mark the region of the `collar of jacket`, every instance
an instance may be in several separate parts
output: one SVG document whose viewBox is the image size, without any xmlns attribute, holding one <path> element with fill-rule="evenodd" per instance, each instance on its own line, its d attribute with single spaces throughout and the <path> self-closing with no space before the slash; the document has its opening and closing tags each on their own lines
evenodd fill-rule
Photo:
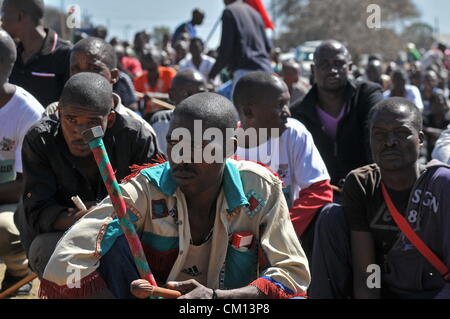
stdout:
<svg viewBox="0 0 450 319">
<path fill-rule="evenodd" d="M 53 30 L 48 28 L 44 28 L 45 31 L 47 35 L 46 36 L 44 40 L 43 45 L 41 49 L 38 54 L 41 55 L 49 55 L 55 52 L 58 42 L 58 34 Z M 23 52 L 24 49 L 22 43 L 19 43 L 17 49 L 18 52 Z"/>
<path fill-rule="evenodd" d="M 317 84 L 314 84 L 301 103 L 297 105 L 296 109 L 299 110 L 296 112 L 303 114 L 308 117 L 312 119 L 319 119 L 319 115 L 317 113 L 316 107 L 318 99 L 318 91 Z M 348 80 L 345 90 L 345 101 L 350 101 L 356 93 L 357 88 L 355 82 L 351 80 Z M 349 111 L 353 107 L 352 103 L 348 103 Z"/>
<path fill-rule="evenodd" d="M 233 164 L 231 160 L 226 160 L 223 179 L 223 189 L 230 213 L 241 206 L 249 206 L 249 203 L 245 195 L 238 168 Z M 178 186 L 170 171 L 170 166 L 169 162 L 165 162 L 165 163 L 144 169 L 140 172 L 144 176 L 160 191 L 167 196 L 173 196 Z"/>
</svg>

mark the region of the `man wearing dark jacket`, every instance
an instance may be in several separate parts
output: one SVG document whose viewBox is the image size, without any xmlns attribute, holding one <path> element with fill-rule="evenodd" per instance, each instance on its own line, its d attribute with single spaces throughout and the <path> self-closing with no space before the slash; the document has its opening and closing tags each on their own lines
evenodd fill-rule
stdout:
<svg viewBox="0 0 450 319">
<path fill-rule="evenodd" d="M 17 48 L 17 58 L 12 72 L 10 78 L 10 83 L 20 86 L 30 93 L 45 107 L 59 99 L 65 83 L 69 77 L 69 63 L 71 48 L 71 44 L 61 39 L 55 31 L 45 28 L 42 24 L 42 20 L 45 6 L 43 0 L 4 0 L 2 7 L 2 28 L 9 33 L 12 38 L 19 40 Z"/>
<path fill-rule="evenodd" d="M 381 86 L 371 82 L 355 82 L 347 78 L 352 64 L 350 54 L 344 45 L 334 40 L 326 40 L 316 50 L 312 67 L 315 83 L 303 100 L 298 101 L 291 106 L 291 116 L 302 122 L 312 135 L 315 143 L 327 167 L 333 185 L 342 186 L 343 180 L 351 170 L 368 164 L 372 162 L 368 142 L 368 132 L 366 123 L 368 112 L 375 104 L 383 99 Z"/>
<path fill-rule="evenodd" d="M 222 34 L 220 46 L 217 59 L 209 75 L 209 79 L 214 79 L 224 67 L 228 67 L 233 73 L 233 83 L 236 84 L 240 77 L 252 71 L 261 71 L 272 72 L 271 61 L 270 59 L 271 45 L 265 33 L 264 23 L 260 14 L 248 4 L 234 0 L 223 0 L 227 6 L 223 13 L 222 20 Z"/>
<path fill-rule="evenodd" d="M 131 173 L 130 168 L 133 164 L 140 165 L 151 162 L 160 153 L 153 134 L 139 121 L 127 116 L 122 116 L 113 109 L 113 100 L 112 87 L 108 80 L 102 76 L 94 73 L 78 73 L 69 79 L 63 91 L 58 107 L 59 118 L 47 117 L 38 122 L 28 131 L 23 144 L 23 162 L 25 183 L 23 201 L 23 212 L 19 213 L 15 222 L 21 233 L 22 242 L 27 250 L 31 267 L 40 277 L 60 237 L 79 219 L 87 213 L 86 209 L 77 208 L 71 200 L 71 196 L 79 196 L 88 209 L 98 203 L 106 196 L 107 192 L 89 146 L 82 139 L 81 132 L 100 124 L 105 132 L 104 143 L 118 180 L 122 179 Z"/>
</svg>

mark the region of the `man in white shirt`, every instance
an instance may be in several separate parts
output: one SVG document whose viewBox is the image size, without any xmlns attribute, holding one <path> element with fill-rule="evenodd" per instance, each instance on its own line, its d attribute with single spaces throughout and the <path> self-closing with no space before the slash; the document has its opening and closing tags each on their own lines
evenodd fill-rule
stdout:
<svg viewBox="0 0 450 319">
<path fill-rule="evenodd" d="M 289 106 L 290 96 L 287 86 L 281 78 L 270 73 L 260 71 L 250 73 L 239 80 L 236 86 L 233 98 L 235 104 L 240 114 L 241 128 L 245 130 L 255 128 L 258 135 L 257 141 L 246 141 L 238 135 L 238 148 L 235 154 L 240 158 L 259 162 L 271 168 L 283 181 L 283 192 L 289 207 L 291 218 L 298 237 L 302 240 L 302 244 L 308 257 L 311 251 L 311 244 L 305 231 L 312 228 L 314 218 L 319 210 L 325 205 L 332 202 L 332 190 L 329 182 L 330 178 L 325 165 L 314 143 L 311 135 L 299 121 L 290 118 Z"/>
<path fill-rule="evenodd" d="M 190 52 L 180 63 L 180 67 L 179 72 L 188 69 L 193 69 L 199 71 L 204 77 L 207 81 L 210 72 L 215 62 L 215 59 L 203 53 L 204 51 L 204 46 L 203 41 L 199 38 L 193 38 L 190 42 Z M 218 85 L 218 78 L 216 77 L 213 82 L 216 85 Z"/>
<path fill-rule="evenodd" d="M 23 190 L 22 166 L 21 151 L 23 139 L 30 126 L 41 118 L 44 111 L 43 107 L 34 97 L 21 87 L 7 83 L 16 59 L 16 49 L 13 39 L 4 31 L 0 29 L 0 257 L 6 265 L 5 276 L 0 290 L 4 291 L 29 274 L 28 261 L 20 240 L 18 231 L 14 222 L 14 213 Z M 32 285 L 28 283 L 17 290 L 16 295 L 28 295 Z"/>
<path fill-rule="evenodd" d="M 407 84 L 407 80 L 408 76 L 404 70 L 397 69 L 392 72 L 392 84 L 391 88 L 383 93 L 385 99 L 392 97 L 401 97 L 405 98 L 413 103 L 418 107 L 421 112 L 423 113 L 424 107 L 421 95 L 419 89 L 413 85 Z"/>
<path fill-rule="evenodd" d="M 442 132 L 439 138 L 436 142 L 434 149 L 432 153 L 432 158 L 440 161 L 447 164 L 448 165 L 450 165 L 450 125 L 448 125 L 447 129 Z"/>
</svg>

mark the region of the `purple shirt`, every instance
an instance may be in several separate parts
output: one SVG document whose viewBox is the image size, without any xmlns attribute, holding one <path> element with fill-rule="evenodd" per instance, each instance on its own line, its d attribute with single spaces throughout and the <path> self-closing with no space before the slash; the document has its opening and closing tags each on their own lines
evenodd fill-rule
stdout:
<svg viewBox="0 0 450 319">
<path fill-rule="evenodd" d="M 327 113 L 317 105 L 316 104 L 316 108 L 322 124 L 325 131 L 333 140 L 337 140 L 336 139 L 337 128 L 338 124 L 344 115 L 346 109 L 346 105 L 343 106 L 340 113 L 337 118 L 332 117 L 332 116 Z"/>
</svg>

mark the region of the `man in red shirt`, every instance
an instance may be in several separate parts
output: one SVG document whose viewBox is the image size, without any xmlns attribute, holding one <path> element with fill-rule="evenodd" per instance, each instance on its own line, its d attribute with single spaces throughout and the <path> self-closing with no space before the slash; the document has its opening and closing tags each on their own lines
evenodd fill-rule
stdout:
<svg viewBox="0 0 450 319">
<path fill-rule="evenodd" d="M 173 68 L 161 66 L 162 57 L 159 52 L 153 51 L 148 51 L 142 58 L 142 62 L 144 70 L 143 74 L 134 80 L 134 85 L 137 92 L 144 93 L 154 92 L 161 93 L 168 93 L 171 86 L 172 80 L 175 76 L 176 72 Z M 151 98 L 144 97 L 145 105 L 144 113 L 150 113 L 159 110 L 158 106 L 151 102 Z"/>
</svg>

